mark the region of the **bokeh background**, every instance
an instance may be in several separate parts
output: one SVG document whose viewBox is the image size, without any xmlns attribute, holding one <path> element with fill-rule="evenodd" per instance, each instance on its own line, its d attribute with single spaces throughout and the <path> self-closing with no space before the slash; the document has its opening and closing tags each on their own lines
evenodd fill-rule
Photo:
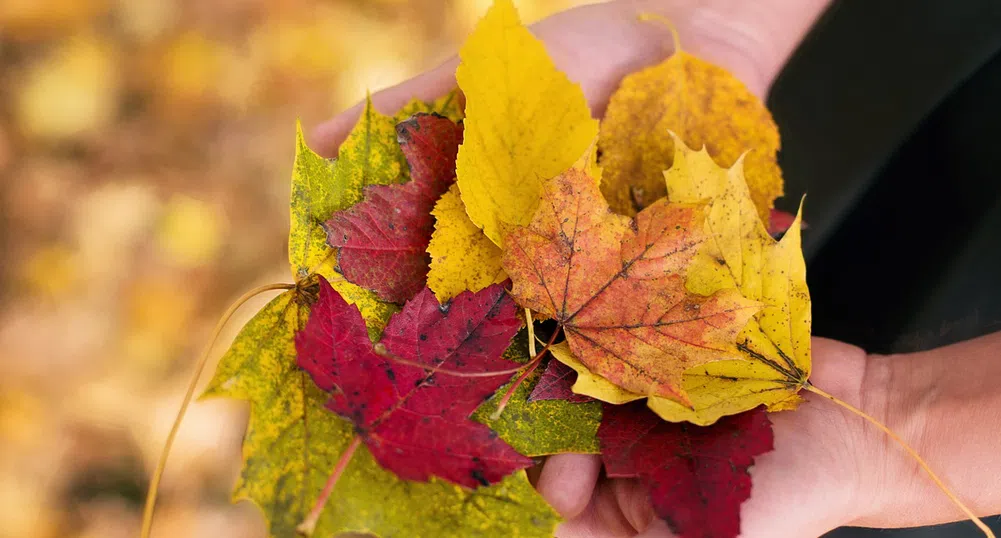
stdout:
<svg viewBox="0 0 1001 538">
<path fill-rule="evenodd" d="M 289 280 L 286 258 L 287 208 L 296 117 L 309 127 L 354 103 L 365 94 L 430 68 L 454 53 L 491 0 L 0 0 L 0 538 L 112 538 L 137 536 L 146 486 L 196 359 L 220 313 L 241 292 L 257 284 Z M 162 486 L 154 537 L 264 537 L 264 522 L 250 504 L 230 505 L 229 494 L 238 472 L 247 409 L 239 402 L 210 401 L 193 404 L 175 445 Z M 523 16 L 528 22 L 583 2 L 579 0 L 517 0 Z M 217 357 L 265 297 L 238 313 L 215 350 Z"/>
</svg>

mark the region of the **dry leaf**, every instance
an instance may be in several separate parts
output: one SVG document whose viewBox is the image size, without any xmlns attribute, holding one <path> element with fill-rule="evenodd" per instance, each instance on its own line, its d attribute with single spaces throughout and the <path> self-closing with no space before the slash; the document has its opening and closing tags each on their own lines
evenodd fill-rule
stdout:
<svg viewBox="0 0 1001 538">
<path fill-rule="evenodd" d="M 629 216 L 667 194 L 661 172 L 671 167 L 675 148 L 670 130 L 694 147 L 706 146 L 711 156 L 727 168 L 746 152 L 747 183 L 761 218 L 766 221 L 774 199 L 782 195 L 784 181 L 775 158 L 781 144 L 777 127 L 763 103 L 729 72 L 683 51 L 676 43 L 677 50 L 664 62 L 626 76 L 611 98 L 602 124 L 599 145 L 604 176 L 602 190 L 614 210 Z"/>
</svg>

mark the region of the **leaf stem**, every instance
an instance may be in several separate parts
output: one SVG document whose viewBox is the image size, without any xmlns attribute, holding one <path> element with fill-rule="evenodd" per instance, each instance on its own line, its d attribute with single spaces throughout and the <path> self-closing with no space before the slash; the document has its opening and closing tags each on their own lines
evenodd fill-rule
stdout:
<svg viewBox="0 0 1001 538">
<path fill-rule="evenodd" d="M 525 364 L 526 369 L 510 386 L 499 401 L 497 408 L 490 416 L 490 420 L 498 420 L 516 389 L 536 370 L 541 363 L 542 358 L 554 342 L 559 331 L 555 329 L 549 340 L 541 350 L 536 354 L 530 362 Z"/>
<path fill-rule="evenodd" d="M 296 527 L 296 531 L 300 534 L 306 536 L 312 535 L 333 489 L 362 440 L 360 436 L 355 435 L 348 446 L 342 454 L 315 503 L 312 509 L 304 521 Z"/>
<path fill-rule="evenodd" d="M 526 365 L 524 364 L 517 367 L 503 370 L 480 372 L 468 372 L 438 367 L 424 363 L 403 358 L 396 355 L 391 352 L 381 342 L 373 345 L 373 352 L 380 356 L 388 359 L 394 362 L 452 376 L 469 378 L 490 377 L 513 374 L 522 370 Z"/>
<path fill-rule="evenodd" d="M 529 354 L 534 357 L 537 353 L 536 346 L 536 335 L 535 337 L 533 318 L 530 309 L 526 307 L 525 311 L 527 334 L 528 338 Z"/>
<path fill-rule="evenodd" d="M 676 54 L 682 51 L 679 34 L 674 24 L 666 17 L 662 15 L 654 13 L 646 13 L 646 12 L 639 15 L 639 20 L 645 22 L 658 22 L 665 25 L 671 33 L 674 49 L 673 54 Z"/>
<path fill-rule="evenodd" d="M 196 364 L 186 392 L 172 426 L 169 432 L 159 459 L 151 479 L 144 508 L 140 538 L 149 538 L 151 532 L 153 516 L 160 482 L 165 469 L 167 458 L 174 442 L 180 426 L 192 398 L 198 381 L 209 359 L 211 350 L 226 324 L 239 308 L 249 300 L 258 294 L 273 290 L 286 290 L 295 289 L 295 284 L 270 284 L 257 287 L 247 292 L 230 305 L 220 318 L 213 331 L 207 346 Z"/>
<path fill-rule="evenodd" d="M 997 538 L 992 530 L 946 486 L 942 480 L 936 475 L 922 457 L 897 434 L 875 418 L 852 405 L 820 389 L 810 383 L 806 383 L 803 388 L 825 398 L 846 409 L 869 422 L 881 430 L 902 447 L 919 465 L 928 475 L 940 490 L 946 494 L 949 498 L 984 534 L 988 538 Z"/>
</svg>

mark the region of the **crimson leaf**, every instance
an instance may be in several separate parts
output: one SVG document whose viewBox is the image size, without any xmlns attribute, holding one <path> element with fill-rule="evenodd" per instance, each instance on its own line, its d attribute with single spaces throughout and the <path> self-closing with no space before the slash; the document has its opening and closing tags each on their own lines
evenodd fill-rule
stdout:
<svg viewBox="0 0 1001 538">
<path fill-rule="evenodd" d="M 773 438 L 771 424 L 762 408 L 724 418 L 711 426 L 701 427 L 686 423 L 667 423 L 646 407 L 645 401 L 622 405 L 603 405 L 603 421 L 598 431 L 606 473 L 613 478 L 638 477 L 648 485 L 654 510 L 680 538 L 730 538 L 738 536 L 740 528 L 740 504 L 750 496 L 752 482 L 747 471 L 756 456 L 773 450 Z"/>
<path fill-rule="evenodd" d="M 430 289 L 424 289 L 388 322 L 381 342 L 392 355 L 427 367 L 412 366 L 376 353 L 358 309 L 348 304 L 321 278 L 318 296 L 305 328 L 295 336 L 298 362 L 320 388 L 331 394 L 326 407 L 354 423 L 357 432 L 379 463 L 403 479 L 425 481 L 433 475 L 466 487 L 493 484 L 514 471 L 531 466 L 532 460 L 517 453 L 486 426 L 469 419 L 470 414 L 512 376 L 461 377 L 441 371 L 486 372 L 515 368 L 518 364 L 500 357 L 521 325 L 515 305 L 501 285 L 494 285 L 477 293 L 465 292 L 441 306 Z"/>
<path fill-rule="evenodd" d="M 454 183 L 456 154 L 462 141 L 462 127 L 442 116 L 418 114 L 397 125 L 398 140 L 410 167 L 412 181 L 401 185 L 372 185 L 365 188 L 364 200 L 345 210 L 337 212 L 325 223 L 329 245 L 338 249 L 338 267 L 343 276 L 349 281 L 374 291 L 385 301 L 402 303 L 415 295 L 424 287 L 430 261 L 426 250 L 435 225 L 431 211 L 436 201 Z"/>
<path fill-rule="evenodd" d="M 529 401 L 554 400 L 561 399 L 573 403 L 584 403 L 594 401 L 590 396 L 582 395 L 573 393 L 572 388 L 577 376 L 576 371 L 558 360 L 550 359 L 546 369 L 527 399 Z"/>
</svg>

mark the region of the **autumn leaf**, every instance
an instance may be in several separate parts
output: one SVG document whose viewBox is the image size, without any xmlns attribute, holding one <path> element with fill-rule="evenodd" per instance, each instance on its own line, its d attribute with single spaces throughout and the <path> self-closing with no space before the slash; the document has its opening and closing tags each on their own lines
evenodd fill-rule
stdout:
<svg viewBox="0 0 1001 538">
<path fill-rule="evenodd" d="M 530 395 L 541 381 L 542 374 L 536 370 L 514 391 L 500 416 L 494 418 L 499 395 L 504 394 L 514 381 L 500 388 L 493 397 L 478 408 L 471 418 L 487 425 L 521 454 L 532 457 L 564 453 L 599 453 L 599 446 L 596 434 L 601 418 L 601 407 L 599 402 L 575 403 L 560 399 L 540 401 L 531 399 Z M 505 353 L 505 358 L 526 364 L 532 357 L 529 351 L 526 331 L 522 330 Z"/>
<path fill-rule="evenodd" d="M 683 272 L 703 241 L 704 208 L 697 204 L 670 204 L 663 199 L 639 213 L 633 221 L 610 212 L 594 181 L 583 172 L 572 169 L 544 184 L 540 206 L 529 227 L 515 229 L 508 237 L 503 266 L 513 281 L 512 295 L 524 306 L 559 322 L 572 353 L 593 372 L 632 392 L 665 397 L 688 403 L 681 382 L 682 372 L 692 366 L 737 355 L 734 338 L 757 308 L 755 302 L 744 299 L 735 289 L 722 290 L 706 297 L 686 292 Z"/>
<path fill-rule="evenodd" d="M 308 147 L 300 125 L 297 125 L 297 138 L 292 180 L 289 245 L 289 259 L 294 277 L 298 279 L 315 272 L 323 273 L 332 282 L 341 279 L 332 275 L 330 270 L 318 269 L 325 264 L 333 268 L 332 258 L 334 253 L 327 244 L 323 223 L 336 212 L 346 209 L 361 201 L 366 185 L 384 185 L 406 182 L 409 178 L 409 169 L 404 155 L 397 140 L 396 125 L 418 113 L 435 113 L 456 121 L 462 118 L 455 91 L 431 103 L 414 99 L 393 117 L 375 112 L 371 99 L 367 99 L 361 116 L 338 151 L 337 159 L 325 159 Z"/>
<path fill-rule="evenodd" d="M 366 321 L 369 337 L 377 337 L 396 307 L 377 300 L 374 293 L 344 281 L 332 268 L 333 252 L 316 232 L 323 232 L 320 223 L 345 199 L 361 199 L 361 186 L 353 185 L 354 193 L 344 193 L 345 185 L 336 186 L 336 162 L 322 159 L 307 147 L 299 130 L 291 207 L 292 227 L 289 240 L 290 262 L 299 282 L 294 289 L 279 295 L 246 324 L 222 359 L 203 397 L 228 397 L 249 401 L 251 412 L 244 447 L 244 463 L 233 499 L 249 499 L 261 508 L 273 537 L 286 538 L 297 536 L 295 527 L 306 517 L 334 467 L 355 436 L 354 425 L 323 408 L 330 396 L 316 387 L 307 373 L 297 367 L 293 336 L 305 326 L 319 289 L 318 273 L 324 276 L 346 301 L 357 307 Z M 495 485 L 473 491 L 433 478 L 426 483 L 406 482 L 379 466 L 364 447 L 356 452 L 334 489 L 339 502 L 327 505 L 318 522 L 317 533 L 327 536 L 355 532 L 389 537 L 462 538 L 472 535 L 550 537 L 559 518 L 534 490 L 523 472 L 514 473 Z M 355 132 L 368 132 L 362 121 Z M 318 274 L 307 274 L 313 266 Z"/>
<path fill-rule="evenodd" d="M 460 51 L 460 63 L 456 75 L 460 87 L 466 98 L 465 138 L 457 160 L 457 181 L 470 219 L 498 246 L 502 246 L 502 229 L 508 225 L 527 225 L 538 205 L 542 182 L 570 168 L 585 152 L 598 133 L 598 124 L 591 116 L 581 88 L 559 71 L 547 54 L 544 45 L 522 25 L 511 0 L 497 0 L 481 20 Z"/>
<path fill-rule="evenodd" d="M 577 375 L 576 371 L 559 360 L 550 360 L 544 372 L 528 397 L 528 401 L 563 400 L 572 403 L 583 403 L 595 401 L 593 397 L 574 393 L 572 387 L 576 381 Z"/>
<path fill-rule="evenodd" d="M 739 413 L 763 404 L 774 410 L 794 409 L 800 400 L 796 393 L 806 384 L 811 371 L 810 328 L 811 323 L 810 302 L 801 247 L 800 216 L 796 219 L 778 243 L 764 229 L 744 181 L 741 160 L 729 169 L 718 167 L 705 151 L 692 151 L 683 142 L 675 145 L 674 167 L 665 174 L 672 201 L 711 200 L 704 230 L 709 237 L 689 265 L 686 286 L 689 291 L 701 294 L 736 288 L 745 297 L 763 305 L 737 337 L 739 355 L 733 359 L 717 361 L 691 368 L 683 374 L 683 387 L 692 404 L 688 408 L 666 398 L 651 397 L 647 404 L 665 420 L 710 424 L 724 416 Z M 579 377 L 573 391 L 612 402 L 630 401 L 644 397 L 643 393 L 626 391 L 578 366 Z M 561 350 L 553 349 L 554 355 L 574 368 L 574 359 L 560 354 Z"/>
<path fill-rule="evenodd" d="M 434 228 L 434 220 L 430 212 L 436 201 L 454 181 L 455 157 L 462 138 L 462 128 L 446 118 L 419 113 L 396 126 L 397 137 L 410 168 L 411 181 L 402 185 L 371 185 L 365 188 L 365 199 L 352 207 L 335 213 L 325 224 L 328 245 L 338 249 L 337 267 L 347 280 L 376 292 L 380 299 L 395 303 L 403 303 L 424 288 L 429 262 L 426 250 Z"/>
<path fill-rule="evenodd" d="M 297 537 L 295 527 L 307 515 L 337 461 L 355 435 L 354 425 L 323 408 L 330 396 L 315 386 L 307 373 L 296 366 L 294 335 L 307 324 L 310 300 L 317 293 L 316 285 L 278 295 L 246 324 L 221 360 L 204 397 L 228 397 L 249 401 L 251 413 L 244 446 L 244 465 L 233 493 L 234 500 L 251 500 L 261 509 L 268 522 L 271 536 L 278 538 Z M 390 538 L 465 538 L 473 535 L 499 538 L 513 536 L 549 538 L 559 518 L 536 493 L 522 471 L 514 474 L 495 485 L 473 491 L 433 478 L 428 483 L 404 481 L 380 466 L 366 449 L 358 449 L 332 493 L 338 501 L 327 504 L 316 529 L 316 536 L 331 536 L 354 532 Z"/>
<path fill-rule="evenodd" d="M 611 478 L 639 478 L 648 486 L 655 513 L 667 522 L 672 531 L 680 538 L 734 538 L 740 533 L 740 506 L 750 496 L 752 484 L 748 470 L 756 457 L 773 449 L 773 438 L 771 425 L 764 410 L 760 409 L 724 419 L 709 427 L 667 423 L 638 402 L 625 405 L 604 405 L 604 418 L 598 432 L 606 475 Z"/>
<path fill-rule="evenodd" d="M 712 191 L 696 193 L 700 198 L 713 198 L 705 226 L 712 231 L 712 237 L 691 263 L 686 287 L 694 293 L 709 293 L 713 290 L 736 287 L 746 297 L 763 305 L 737 338 L 742 360 L 707 365 L 702 370 L 690 372 L 705 396 L 704 421 L 714 415 L 732 414 L 764 404 L 774 409 L 792 409 L 800 399 L 795 394 L 806 383 L 811 371 L 811 306 L 801 245 L 800 216 L 796 217 L 780 242 L 772 239 L 759 217 L 744 179 L 742 161 L 727 170 L 717 167 L 714 174 L 697 176 L 672 170 L 665 173 L 671 199 L 681 202 L 688 200 L 694 183 Z M 705 151 L 696 152 L 678 142 L 674 162 L 705 163 L 705 167 L 714 166 Z M 651 407 L 667 419 L 673 411 L 687 418 L 690 411 L 680 409 L 671 402 L 662 402 Z"/>
<path fill-rule="evenodd" d="M 532 460 L 517 453 L 486 426 L 469 420 L 470 413 L 512 376 L 502 375 L 479 377 L 461 377 L 444 372 L 458 370 L 471 374 L 509 369 L 517 364 L 500 358 L 521 324 L 514 304 L 501 286 L 494 286 L 475 294 L 468 292 L 441 306 L 427 288 L 388 321 L 381 343 L 391 355 L 427 366 L 421 367 L 397 361 L 375 351 L 360 314 L 321 279 L 319 295 L 307 325 L 296 337 L 299 364 L 322 390 L 332 393 L 326 407 L 354 423 L 356 430 L 378 462 L 404 479 L 426 481 L 433 475 L 469 488 L 496 483 L 507 475 L 532 465 Z"/>
<path fill-rule="evenodd" d="M 391 117 L 382 115 L 375 111 L 369 98 L 358 122 L 340 148 L 337 160 L 325 159 L 314 152 L 306 145 L 301 126 L 297 126 L 297 141 L 292 183 L 289 260 L 296 278 L 301 278 L 315 271 L 318 266 L 328 261 L 332 254 L 326 243 L 326 234 L 322 225 L 333 213 L 350 207 L 361 200 L 365 185 L 400 183 L 406 181 L 406 162 L 396 139 L 395 123 Z"/>
<path fill-rule="evenodd" d="M 685 52 L 675 38 L 675 52 L 661 63 L 626 76 L 610 99 L 602 124 L 599 144 L 604 172 L 602 191 L 615 211 L 629 216 L 667 194 L 661 172 L 671 167 L 675 147 L 669 130 L 694 147 L 705 146 L 716 161 L 729 168 L 746 151 L 747 182 L 760 217 L 767 221 L 774 199 L 782 195 L 784 181 L 775 156 L 781 145 L 777 128 L 765 105 L 728 71 Z"/>
<path fill-rule="evenodd" d="M 611 404 L 622 404 L 646 398 L 644 395 L 631 392 L 620 387 L 599 375 L 593 373 L 582 363 L 575 358 L 566 342 L 551 346 L 550 351 L 554 359 L 575 371 L 577 377 L 571 387 L 571 391 L 576 395 L 590 397 Z M 651 396 L 651 400 L 657 398 Z"/>
<path fill-rule="evenodd" d="M 301 127 L 297 124 L 296 148 L 293 169 L 290 205 L 289 260 L 294 280 L 306 282 L 314 274 L 322 275 L 350 302 L 357 305 L 375 330 L 381 330 L 381 326 L 394 310 L 396 306 L 381 301 L 371 292 L 346 281 L 334 268 L 335 252 L 326 244 L 326 233 L 321 225 L 333 212 L 348 207 L 361 199 L 364 184 L 346 181 L 343 174 L 338 173 L 340 162 L 323 158 L 310 149 L 306 143 Z M 370 133 L 363 116 L 352 132 L 352 136 L 360 137 Z M 366 114 L 375 114 L 368 104 Z"/>
<path fill-rule="evenodd" d="M 398 124 L 418 114 L 434 114 L 448 119 L 457 123 L 464 119 L 463 103 L 457 89 L 452 91 L 434 101 L 428 102 L 418 99 L 413 99 L 393 115 L 393 123 Z"/>
<path fill-rule="evenodd" d="M 502 251 L 468 218 L 460 196 L 458 186 L 454 185 L 436 203 L 432 213 L 436 220 L 434 229 L 427 250 L 431 257 L 430 267 L 427 278 L 427 286 L 433 290 L 438 300 L 444 302 L 467 290 L 476 292 L 490 285 L 505 281 L 508 277 L 501 266 Z"/>
</svg>

